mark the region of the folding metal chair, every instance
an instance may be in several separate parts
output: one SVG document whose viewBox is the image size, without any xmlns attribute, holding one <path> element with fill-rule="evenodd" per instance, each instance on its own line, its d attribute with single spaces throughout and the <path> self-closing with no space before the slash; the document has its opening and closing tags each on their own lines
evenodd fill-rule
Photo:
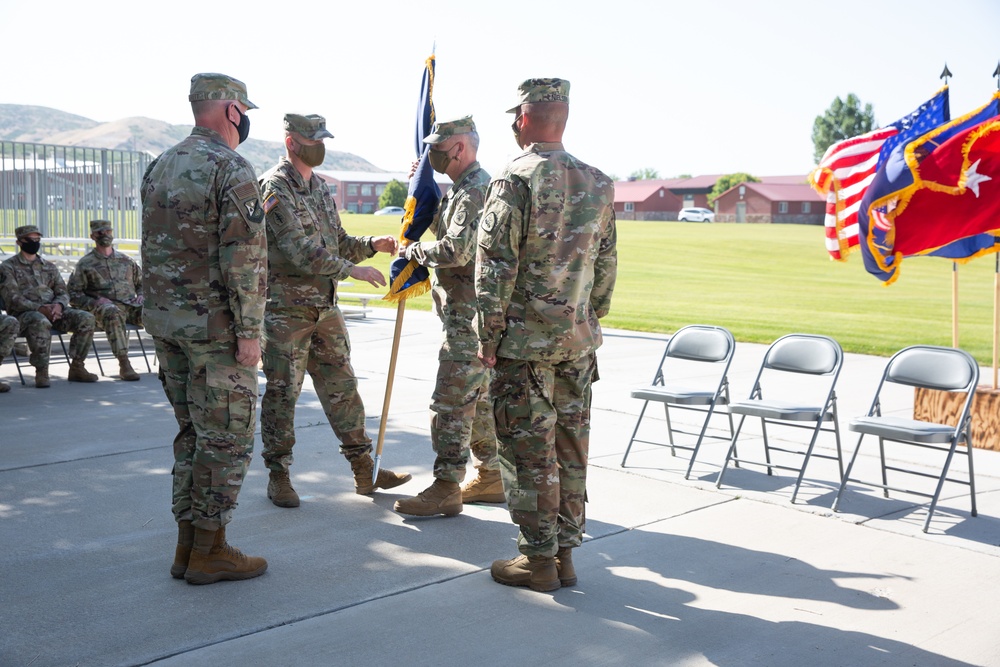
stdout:
<svg viewBox="0 0 1000 667">
<path fill-rule="evenodd" d="M 58 337 L 67 363 L 68 365 L 70 361 L 65 343 L 60 332 L 54 329 L 50 329 L 50 335 Z M 26 385 L 20 365 L 20 361 L 16 353 L 15 349 L 12 349 L 11 356 L 13 357 L 18 374 L 22 385 Z M 0 312 L 6 312 L 6 307 L 2 298 L 0 298 Z"/>
<path fill-rule="evenodd" d="M 729 413 L 741 416 L 716 485 L 720 488 L 729 462 L 765 466 L 769 475 L 773 475 L 773 469 L 794 471 L 798 473 L 791 501 L 795 502 L 809 461 L 813 456 L 837 461 L 842 479 L 844 470 L 837 413 L 835 388 L 843 362 L 843 352 L 839 343 L 827 336 L 807 334 L 790 334 L 776 340 L 766 352 L 748 400 L 729 404 Z M 746 417 L 755 417 L 761 420 L 764 455 L 764 462 L 737 457 L 736 445 Z M 767 424 L 811 430 L 811 437 L 805 450 L 779 446 L 769 443 Z M 836 456 L 814 452 L 820 432 L 834 433 L 836 445 Z M 775 451 L 801 457 L 801 465 L 795 466 L 774 463 L 771 454 Z M 768 399 L 763 396 L 765 385 L 769 393 Z"/>
<path fill-rule="evenodd" d="M 852 482 L 883 489 L 883 496 L 889 498 L 889 490 L 932 498 L 922 532 L 927 532 L 945 481 L 963 484 L 970 487 L 971 515 L 977 516 L 971 434 L 971 407 L 979 377 L 979 366 L 972 356 L 960 349 L 919 345 L 905 348 L 894 355 L 888 362 L 867 415 L 851 420 L 849 430 L 860 433 L 857 445 L 832 506 L 836 512 L 847 483 Z M 882 415 L 880 398 L 886 383 L 966 394 L 961 411 L 954 426 L 887 415 Z M 905 468 L 887 464 L 884 442 L 893 442 L 920 448 L 947 452 L 940 473 L 934 474 L 912 468 Z M 878 437 L 882 484 L 852 478 L 851 474 L 866 434 Z M 889 486 L 887 470 L 938 480 L 933 493 Z M 955 452 L 968 456 L 968 480 L 946 477 Z M 959 443 L 966 445 L 963 451 L 958 449 Z"/>
<path fill-rule="evenodd" d="M 144 358 L 145 363 L 147 367 L 147 372 L 151 373 L 151 367 L 140 333 L 142 328 L 136 325 L 126 324 L 125 329 L 128 342 L 131 336 L 131 332 L 135 332 L 137 340 Z M 99 370 L 102 376 L 106 375 L 103 370 L 101 359 L 96 343 L 96 339 L 92 339 L 92 348 L 99 367 Z"/>
<path fill-rule="evenodd" d="M 671 455 L 676 456 L 676 448 L 692 452 L 685 476 L 689 477 L 700 448 L 705 437 L 729 441 L 733 433 L 733 421 L 731 415 L 715 412 L 718 406 L 728 404 L 730 399 L 728 373 L 735 347 L 734 337 L 727 329 L 715 326 L 691 325 L 678 330 L 669 340 L 650 386 L 632 391 L 631 397 L 645 401 L 621 464 L 624 468 L 634 442 L 670 447 Z M 637 438 L 637 434 L 650 401 L 662 403 L 665 413 L 669 444 Z M 698 432 L 688 431 L 673 427 L 669 407 L 703 413 L 705 417 Z M 725 416 L 728 420 L 729 436 L 707 434 L 712 415 Z M 707 377 L 702 376 L 698 387 L 682 386 L 676 382 L 683 372 L 706 373 L 706 366 L 714 366 Z M 674 440 L 674 433 L 698 436 L 693 445 L 679 445 Z"/>
</svg>

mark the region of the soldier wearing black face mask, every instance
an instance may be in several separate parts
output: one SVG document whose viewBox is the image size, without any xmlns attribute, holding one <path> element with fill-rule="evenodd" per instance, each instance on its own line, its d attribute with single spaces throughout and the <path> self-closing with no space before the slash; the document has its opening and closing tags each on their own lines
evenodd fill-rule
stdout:
<svg viewBox="0 0 1000 667">
<path fill-rule="evenodd" d="M 126 324 L 142 326 L 142 291 L 141 270 L 137 263 L 126 254 L 113 248 L 114 237 L 111 222 L 103 220 L 95 220 L 90 222 L 91 236 L 97 246 L 79 260 L 68 283 L 68 289 L 72 305 L 93 314 L 97 325 L 106 333 L 113 353 L 119 362 L 121 380 L 136 381 L 141 378 L 131 366 L 128 353 L 128 340 Z"/>
<path fill-rule="evenodd" d="M 246 111 L 253 108 L 244 83 L 221 73 L 200 73 L 192 77 L 189 97 L 195 125 L 189 136 L 151 162 L 142 180 L 142 253 L 143 323 L 155 342 L 161 382 L 180 427 L 174 442 L 172 511 L 179 530 L 171 576 L 196 584 L 253 578 L 266 572 L 268 562 L 262 557 L 248 556 L 228 543 L 227 531 L 253 450 L 258 391 L 257 376 L 266 288 L 266 257 L 265 216 L 252 165 L 234 150 L 250 131 Z"/>
<path fill-rule="evenodd" d="M 261 433 L 264 461 L 270 472 L 267 496 L 277 507 L 298 507 L 301 501 L 291 484 L 289 472 L 295 440 L 293 417 L 305 372 L 309 372 L 330 425 L 342 443 L 341 450 L 354 472 L 356 493 L 364 495 L 401 485 L 411 477 L 382 468 L 372 483 L 371 439 L 365 430 L 365 412 L 350 359 L 350 346 L 346 324 L 336 301 L 337 283 L 349 277 L 380 286 L 387 284 L 382 273 L 374 267 L 357 265 L 379 252 L 392 253 L 397 249 L 394 236 L 349 236 L 344 229 L 327 184 L 312 170 L 324 161 L 323 139 L 333 137 L 321 115 L 286 114 L 284 118 L 286 156 L 259 179 L 266 217 L 268 256 L 268 299 L 264 322 L 265 338 L 263 358 L 267 384 L 261 407 Z"/>
<path fill-rule="evenodd" d="M 42 235 L 35 225 L 25 225 L 14 230 L 21 251 L 0 265 L 0 293 L 8 313 L 18 319 L 21 334 L 25 337 L 30 351 L 29 362 L 36 368 L 35 385 L 38 389 L 50 387 L 48 368 L 52 336 L 51 329 L 64 333 L 72 333 L 69 350 L 71 363 L 67 379 L 74 382 L 96 382 L 97 376 L 87 371 L 84 362 L 90 347 L 95 325 L 93 316 L 89 313 L 69 307 L 70 301 L 66 285 L 56 265 L 39 256 Z"/>
</svg>

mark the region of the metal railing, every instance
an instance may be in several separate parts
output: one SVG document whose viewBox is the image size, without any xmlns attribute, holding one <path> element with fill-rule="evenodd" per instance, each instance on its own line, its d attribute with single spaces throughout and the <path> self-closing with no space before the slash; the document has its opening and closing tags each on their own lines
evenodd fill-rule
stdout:
<svg viewBox="0 0 1000 667">
<path fill-rule="evenodd" d="M 146 153 L 111 149 L 0 141 L 0 237 L 13 237 L 15 228 L 23 225 L 36 224 L 44 236 L 85 238 L 90 235 L 89 224 L 92 219 L 111 220 L 117 238 L 141 239 L 140 190 L 141 180 L 147 166 L 154 157 Z"/>
</svg>

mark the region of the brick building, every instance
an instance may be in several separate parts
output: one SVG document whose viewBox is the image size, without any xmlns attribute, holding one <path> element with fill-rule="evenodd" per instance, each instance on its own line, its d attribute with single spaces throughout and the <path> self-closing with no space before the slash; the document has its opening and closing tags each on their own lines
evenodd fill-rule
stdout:
<svg viewBox="0 0 1000 667">
<path fill-rule="evenodd" d="M 825 213 L 825 201 L 807 183 L 779 182 L 742 183 L 731 188 L 717 198 L 715 202 L 716 222 L 778 223 L 823 225 Z"/>
<path fill-rule="evenodd" d="M 390 180 L 396 180 L 406 186 L 409 177 L 408 173 L 344 171 L 325 171 L 315 170 L 315 173 L 327 182 L 339 210 L 354 213 L 372 213 L 379 208 L 379 198 Z M 435 179 L 443 193 L 453 184 L 447 176 L 435 173 Z"/>
</svg>

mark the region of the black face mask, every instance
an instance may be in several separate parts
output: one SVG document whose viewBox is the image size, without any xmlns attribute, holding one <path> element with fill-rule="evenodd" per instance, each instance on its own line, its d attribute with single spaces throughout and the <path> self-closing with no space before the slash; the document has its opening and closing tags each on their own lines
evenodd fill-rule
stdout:
<svg viewBox="0 0 1000 667">
<path fill-rule="evenodd" d="M 248 138 L 250 127 L 250 118 L 234 105 L 232 105 L 236 108 L 237 112 L 240 116 L 240 120 L 239 124 L 233 123 L 230 119 L 230 121 L 237 129 L 238 133 L 239 143 L 241 144 Z"/>
<path fill-rule="evenodd" d="M 38 253 L 40 249 L 41 245 L 41 241 L 22 240 L 20 244 L 21 250 L 25 253 L 29 255 L 34 255 Z"/>
</svg>

